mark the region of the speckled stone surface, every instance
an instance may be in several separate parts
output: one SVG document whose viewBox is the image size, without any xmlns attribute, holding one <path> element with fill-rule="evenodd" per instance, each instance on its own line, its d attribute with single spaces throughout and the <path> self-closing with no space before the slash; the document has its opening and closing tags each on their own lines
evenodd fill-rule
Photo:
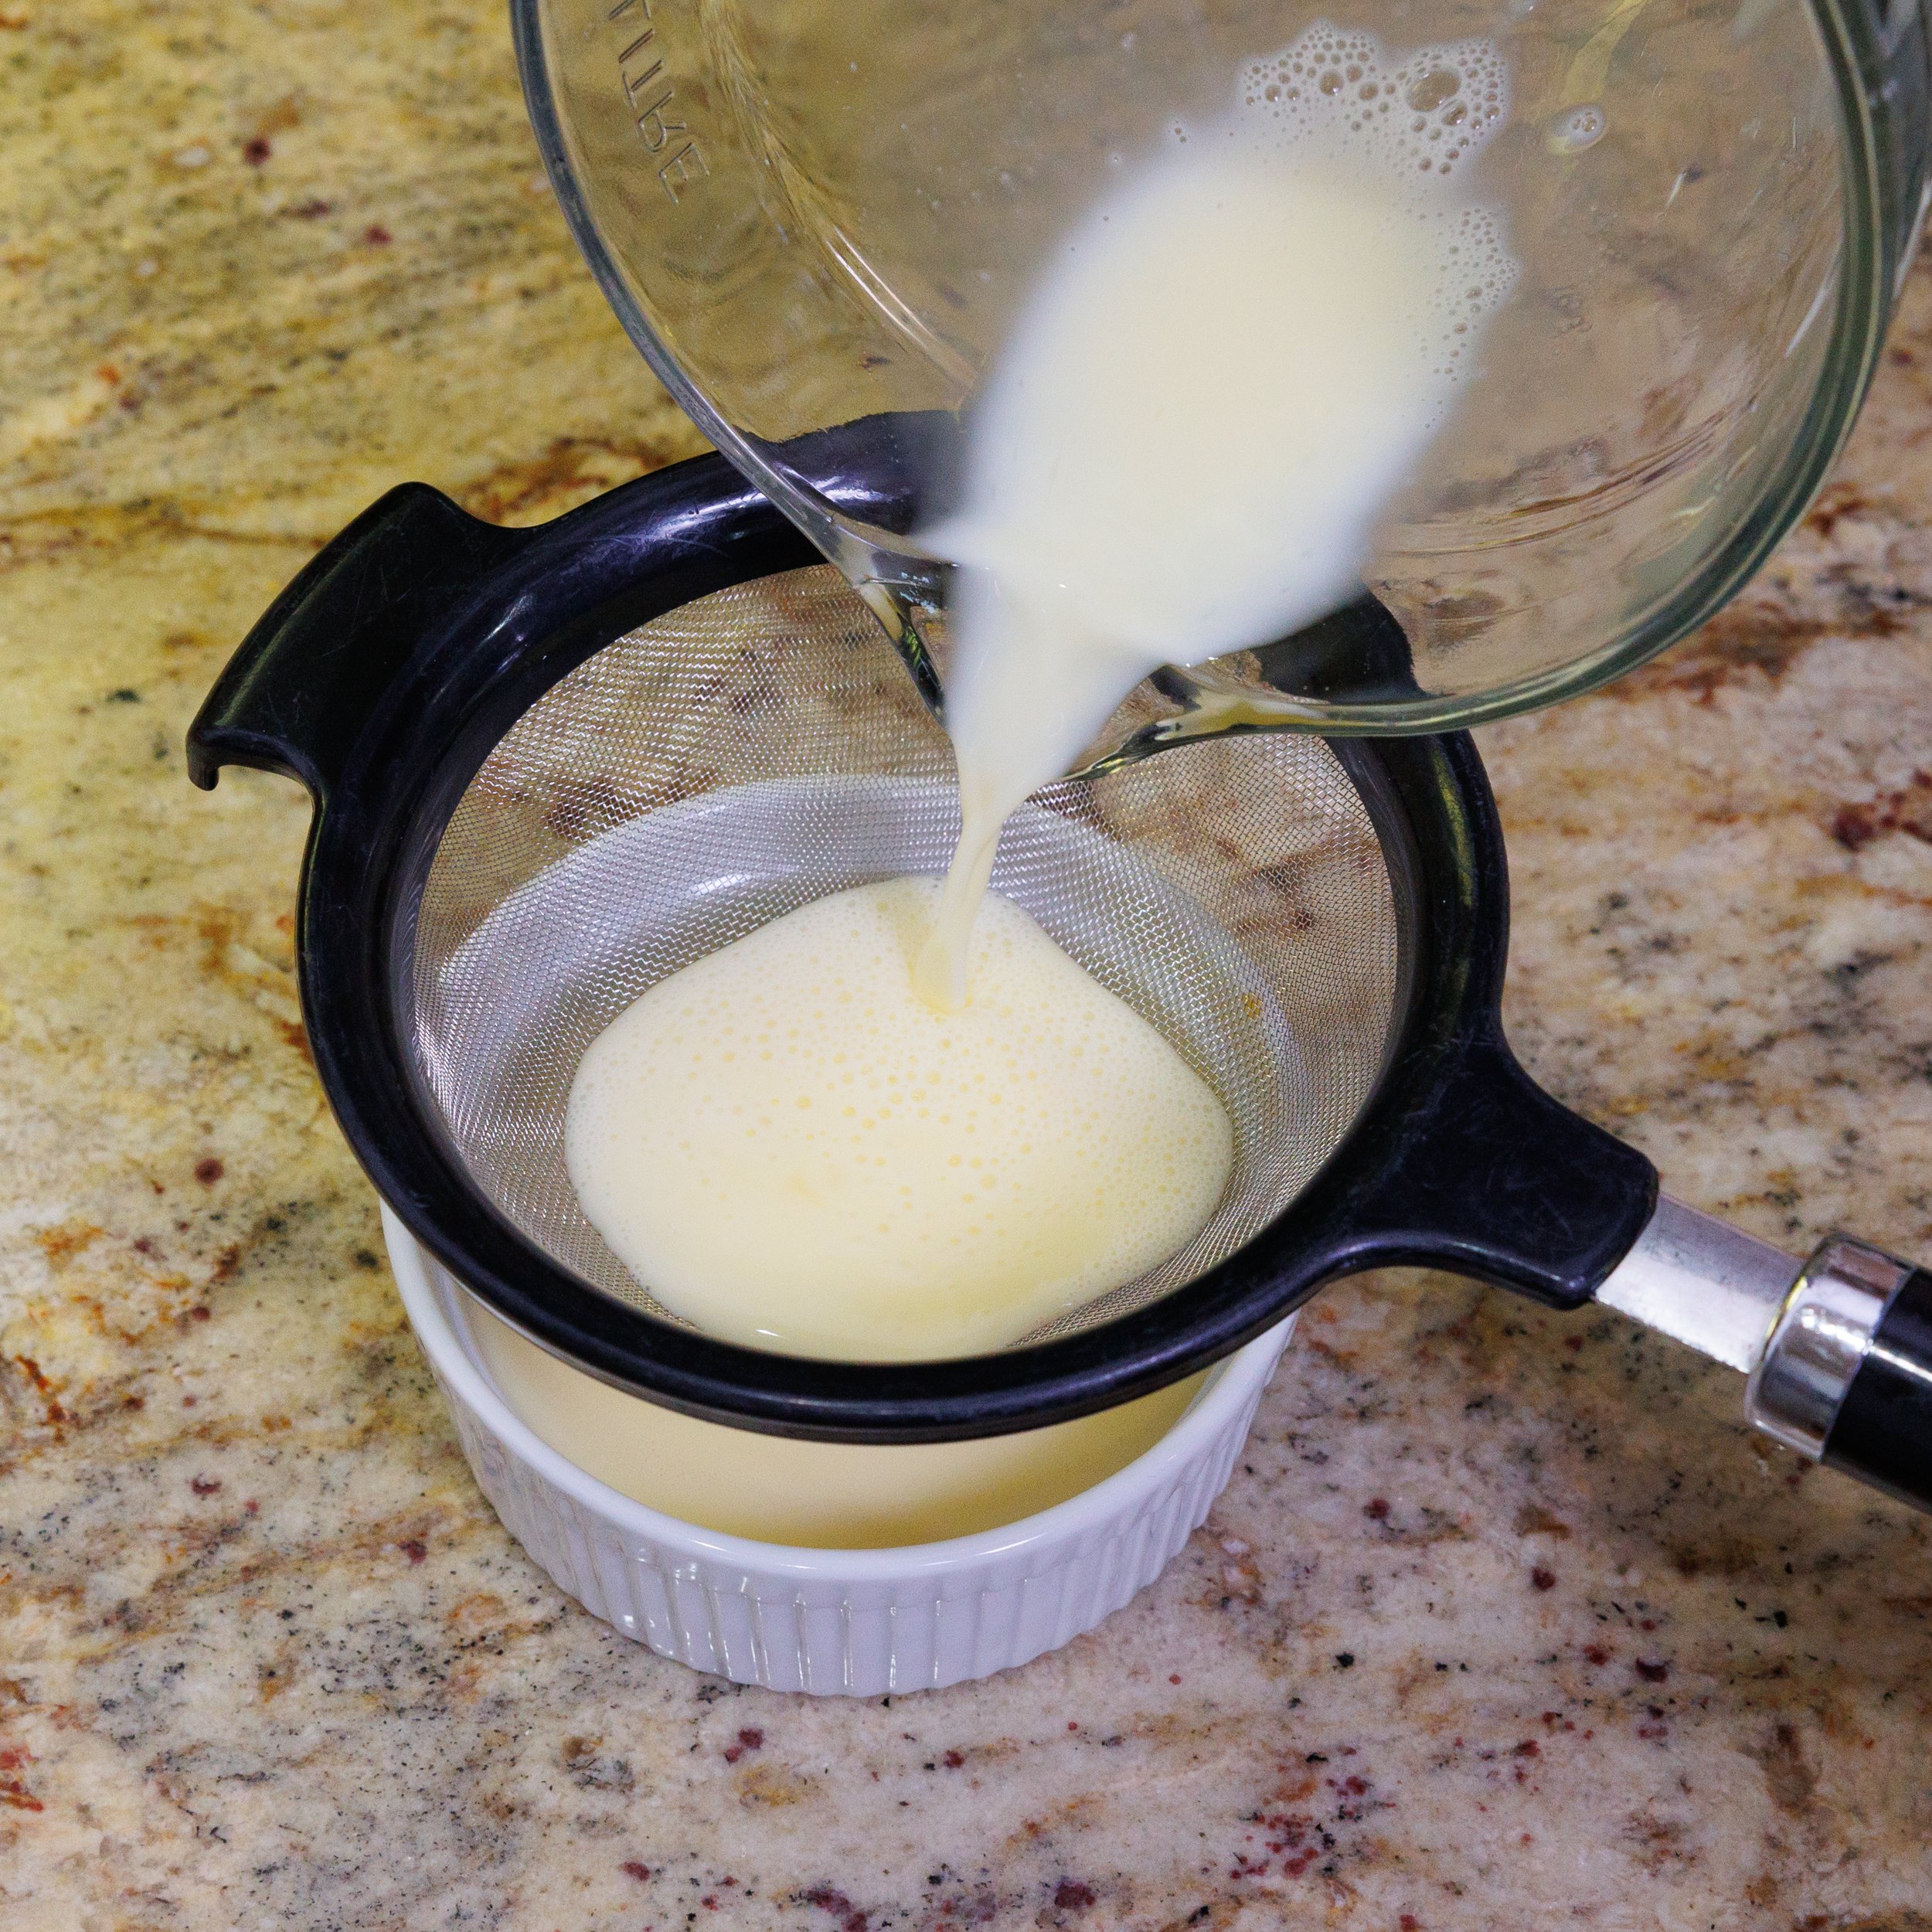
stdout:
<svg viewBox="0 0 1932 1932">
<path fill-rule="evenodd" d="M 329 1121 L 305 1055 L 291 986 L 289 915 L 305 808 L 291 787 L 240 773 L 204 798 L 182 776 L 185 722 L 247 622 L 317 546 L 383 487 L 415 475 L 493 517 L 534 520 L 696 446 L 608 318 L 536 174 L 497 0 L 390 8 L 294 0 L 199 7 L 13 0 L 0 10 L 0 1927 L 9 1932 L 253 1928 L 563 1928 L 1321 1926 L 1447 1932 L 1529 1925 L 1923 1932 L 1932 1925 L 1932 1546 L 1926 1524 L 1747 1436 L 1736 1382 L 1607 1315 L 1560 1321 L 1446 1277 L 1376 1277 L 1331 1291 L 1309 1315 L 1217 1515 L 1160 1584 L 1094 1636 L 1007 1679 L 860 1706 L 740 1694 L 631 1647 L 566 1600 L 506 1539 L 470 1481 L 380 1261 L 374 1202 Z M 1528 1061 L 1559 1093 L 1649 1149 L 1678 1192 L 1797 1247 L 1834 1223 L 1932 1253 L 1932 274 L 1920 270 L 1872 410 L 1823 505 L 1743 602 L 1701 637 L 1610 694 L 1485 734 L 1512 837 L 1518 899 L 1510 1019 Z"/>
</svg>

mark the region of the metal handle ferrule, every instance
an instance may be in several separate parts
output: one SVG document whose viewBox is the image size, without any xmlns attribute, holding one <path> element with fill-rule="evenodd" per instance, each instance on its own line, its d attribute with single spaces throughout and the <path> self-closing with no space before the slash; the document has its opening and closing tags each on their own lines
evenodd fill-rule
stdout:
<svg viewBox="0 0 1932 1932">
<path fill-rule="evenodd" d="M 1834 1425 L 1893 1298 L 1912 1272 L 1910 1265 L 1876 1248 L 1843 1235 L 1834 1235 L 1819 1245 L 1794 1283 L 1747 1384 L 1745 1409 L 1753 1425 L 1815 1461 L 1821 1458 Z"/>
</svg>

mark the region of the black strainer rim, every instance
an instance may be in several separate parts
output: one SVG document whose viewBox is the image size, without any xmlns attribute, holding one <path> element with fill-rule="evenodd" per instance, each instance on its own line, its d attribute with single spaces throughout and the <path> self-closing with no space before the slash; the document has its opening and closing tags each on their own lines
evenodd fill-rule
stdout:
<svg viewBox="0 0 1932 1932">
<path fill-rule="evenodd" d="M 206 789 L 230 762 L 278 771 L 304 782 L 317 800 L 299 896 L 296 947 L 304 1022 L 325 1090 L 350 1145 L 383 1197 L 461 1282 L 531 1340 L 612 1384 L 690 1414 L 770 1433 L 883 1443 L 968 1438 L 1060 1422 L 1149 1393 L 1233 1352 L 1338 1276 L 1396 1264 L 1445 1267 L 1566 1308 L 1583 1304 L 1650 1219 L 1658 1179 L 1648 1159 L 1543 1093 L 1515 1062 L 1500 1025 L 1509 896 L 1501 825 L 1481 762 L 1468 735 L 1328 742 L 1366 802 L 1389 866 L 1401 949 L 1395 1022 L 1380 1077 L 1352 1128 L 1300 1195 L 1244 1247 L 1164 1298 L 1073 1335 L 976 1357 L 871 1364 L 779 1355 L 740 1347 L 645 1314 L 560 1267 L 505 1218 L 469 1178 L 416 1067 L 408 1040 L 413 913 L 448 818 L 488 753 L 536 699 L 602 645 L 676 607 L 735 584 L 824 561 L 779 512 L 715 456 L 646 476 L 536 530 L 484 525 L 424 485 L 403 485 L 366 511 L 308 566 L 253 628 L 190 728 L 189 774 Z"/>
</svg>

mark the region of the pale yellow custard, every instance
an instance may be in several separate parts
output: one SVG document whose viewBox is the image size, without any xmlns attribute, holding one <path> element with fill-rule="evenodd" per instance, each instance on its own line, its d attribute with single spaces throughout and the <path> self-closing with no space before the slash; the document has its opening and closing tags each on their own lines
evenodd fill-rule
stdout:
<svg viewBox="0 0 1932 1932">
<path fill-rule="evenodd" d="M 519 1419 L 577 1468 L 634 1500 L 706 1528 L 769 1542 L 821 1548 L 872 1548 L 934 1542 L 1010 1524 L 1087 1489 L 1154 1447 L 1185 1412 L 1204 1378 L 1199 1374 L 1141 1399 L 1072 1423 L 977 1440 L 919 1445 L 849 1445 L 774 1437 L 689 1418 L 611 1387 L 537 1347 L 479 1306 L 471 1304 L 467 1319 L 492 1381 Z"/>
<path fill-rule="evenodd" d="M 583 1055 L 568 1101 L 565 1135 L 567 1168 L 586 1216 L 658 1301 L 710 1335 L 787 1353 L 869 1360 L 947 1358 L 1001 1347 L 1162 1263 L 1197 1235 L 1223 1192 L 1233 1162 L 1233 1126 L 1216 1094 L 1155 1026 L 1075 964 L 1022 910 L 995 894 L 984 903 L 972 934 L 967 1004 L 943 1013 L 917 997 L 910 970 L 938 896 L 934 880 L 903 877 L 831 895 L 779 918 L 655 985 L 613 1022 Z"/>
</svg>

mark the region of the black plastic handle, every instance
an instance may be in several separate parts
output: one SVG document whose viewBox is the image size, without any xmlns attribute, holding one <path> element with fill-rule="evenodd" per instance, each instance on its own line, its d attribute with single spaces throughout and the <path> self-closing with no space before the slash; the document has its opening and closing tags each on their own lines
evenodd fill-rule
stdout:
<svg viewBox="0 0 1932 1932">
<path fill-rule="evenodd" d="M 1921 1509 L 1932 1509 L 1932 1273 L 1915 1267 L 1896 1291 L 1874 1331 L 1826 1439 L 1821 1458 L 1826 1464 Z"/>
<path fill-rule="evenodd" d="M 393 488 L 354 520 L 305 566 L 253 628 L 197 715 L 187 739 L 190 778 L 211 790 L 223 763 L 245 764 L 296 777 L 326 805 L 352 749 L 379 734 L 370 730 L 391 690 L 409 686 L 409 702 L 440 696 L 434 662 L 453 634 L 471 640 L 451 672 L 480 690 L 502 671 L 513 689 L 531 672 L 532 697 L 593 647 L 688 600 L 750 577 L 824 561 L 802 535 L 720 457 L 709 455 L 635 479 L 541 526 L 511 529 L 475 519 L 430 486 L 413 481 Z M 842 425 L 783 447 L 808 454 L 821 488 L 855 519 L 900 527 L 919 507 L 913 482 L 924 450 L 950 420 L 936 413 Z"/>
<path fill-rule="evenodd" d="M 1447 1267 L 1563 1308 L 1582 1306 L 1638 1238 L 1656 1207 L 1658 1175 L 1648 1157 L 1545 1093 L 1515 1060 L 1500 1014 L 1509 937 L 1506 857 L 1495 801 L 1471 740 L 1455 734 L 1380 745 L 1372 762 L 1348 742 L 1335 745 L 1375 817 L 1403 811 L 1411 830 L 1416 876 L 1393 883 L 1414 902 L 1410 923 L 1420 940 L 1411 969 L 1420 981 L 1404 1001 L 1411 1017 L 1373 1103 L 1349 1141 L 1349 1158 L 1319 1175 L 1301 1202 L 1332 1246 L 1331 1275 L 1396 1264 Z M 1385 839 L 1385 851 L 1399 854 L 1406 842 Z"/>
<path fill-rule="evenodd" d="M 412 482 L 393 489 L 354 520 L 299 573 L 252 628 L 199 711 L 187 736 L 188 775 L 202 789 L 213 789 L 222 764 L 233 762 L 294 777 L 325 803 L 349 752 L 440 611 L 525 546 L 532 533 L 483 523 L 427 485 Z"/>
<path fill-rule="evenodd" d="M 1655 1168 L 1646 1157 L 1546 1094 L 1515 1061 L 1498 1029 L 1485 1036 L 1418 1043 L 1396 1075 L 1396 1090 L 1357 1133 L 1359 1159 L 1315 1185 L 1311 1206 L 1325 1219 L 1336 1275 L 1396 1264 L 1442 1268 L 1516 1291 L 1552 1308 L 1583 1307 L 1638 1240 L 1654 1212 L 1659 1189 Z"/>
</svg>

